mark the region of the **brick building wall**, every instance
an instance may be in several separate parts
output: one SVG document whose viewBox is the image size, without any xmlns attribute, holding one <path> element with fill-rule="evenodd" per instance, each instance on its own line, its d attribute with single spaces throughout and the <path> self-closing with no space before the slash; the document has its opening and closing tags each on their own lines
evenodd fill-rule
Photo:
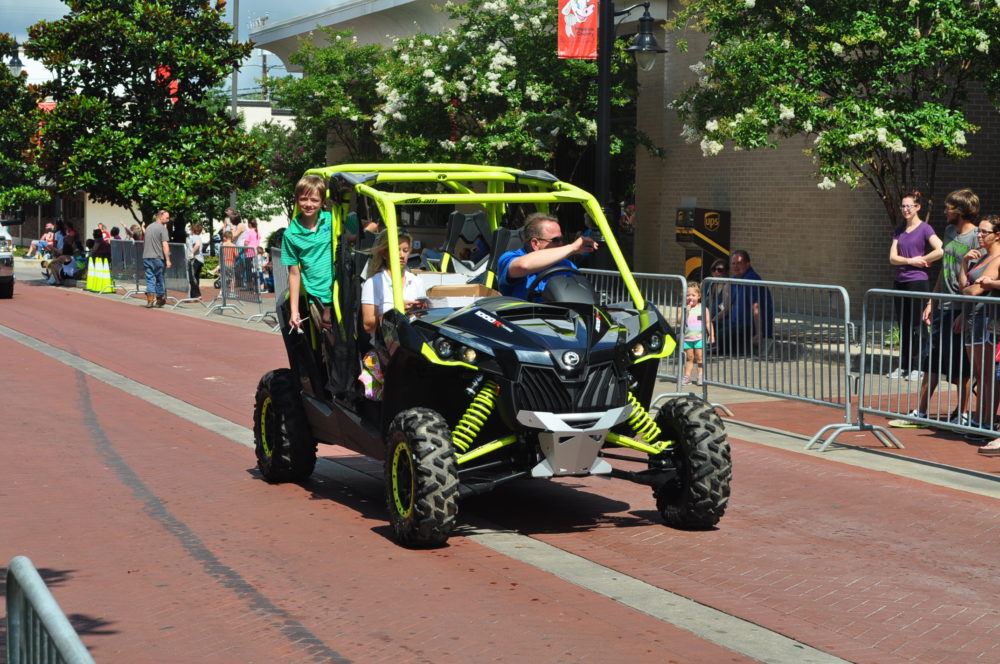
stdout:
<svg viewBox="0 0 1000 664">
<path fill-rule="evenodd" d="M 689 69 L 704 53 L 704 35 L 687 34 L 691 46 L 687 54 L 678 51 L 675 32 L 657 35 L 668 51 L 651 73 L 640 72 L 639 126 L 666 150 L 663 160 L 640 153 L 637 163 L 636 238 L 636 269 L 642 271 L 678 274 L 683 272 L 684 249 L 674 240 L 675 212 L 684 199 L 696 198 L 697 207 L 729 209 L 732 216 L 731 249 L 748 249 L 755 267 L 766 280 L 835 284 L 846 288 L 851 298 L 854 315 L 860 315 L 859 307 L 866 289 L 892 287 L 892 269 L 887 262 L 892 229 L 875 191 L 864 185 L 853 191 L 841 183 L 833 190 L 819 190 L 810 158 L 802 153 L 813 138 L 798 137 L 781 142 L 777 150 L 732 151 L 731 145 L 714 157 L 703 157 L 699 144 L 687 144 L 680 136 L 681 124 L 667 104 L 695 75 Z M 969 185 L 981 196 L 983 212 L 1000 211 L 1000 183 L 994 175 L 1000 165 L 1000 116 L 981 94 L 968 107 L 969 120 L 983 128 L 969 138 L 968 146 L 974 157 L 958 162 L 939 160 L 934 206 L 929 219 L 940 233 L 944 223 L 943 199 L 950 190 Z M 666 15 L 664 3 L 659 3 L 658 17 Z"/>
</svg>

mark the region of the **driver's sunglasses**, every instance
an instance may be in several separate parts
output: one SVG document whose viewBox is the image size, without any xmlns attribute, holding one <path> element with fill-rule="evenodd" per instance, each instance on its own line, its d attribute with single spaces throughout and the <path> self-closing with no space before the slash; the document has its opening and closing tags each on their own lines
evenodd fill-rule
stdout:
<svg viewBox="0 0 1000 664">
<path fill-rule="evenodd" d="M 560 245 L 564 243 L 564 236 L 556 236 L 551 238 L 538 238 L 539 240 L 554 244 Z"/>
</svg>

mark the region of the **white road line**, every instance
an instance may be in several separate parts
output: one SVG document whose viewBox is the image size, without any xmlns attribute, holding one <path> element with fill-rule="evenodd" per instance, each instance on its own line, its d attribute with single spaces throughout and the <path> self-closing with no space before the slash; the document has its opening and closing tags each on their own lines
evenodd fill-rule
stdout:
<svg viewBox="0 0 1000 664">
<path fill-rule="evenodd" d="M 458 534 L 509 557 L 547 572 L 573 584 L 692 633 L 698 637 L 761 662 L 777 664 L 844 664 L 848 661 L 805 645 L 778 633 L 704 605 L 524 535 L 506 530 L 468 514 L 466 522 Z M 254 448 L 251 430 L 93 363 L 4 326 L 0 326 L 0 334 L 175 415 L 246 447 Z M 319 459 L 316 473 L 342 483 L 361 493 L 381 497 L 382 491 L 381 481 L 366 474 L 326 459 Z"/>
</svg>

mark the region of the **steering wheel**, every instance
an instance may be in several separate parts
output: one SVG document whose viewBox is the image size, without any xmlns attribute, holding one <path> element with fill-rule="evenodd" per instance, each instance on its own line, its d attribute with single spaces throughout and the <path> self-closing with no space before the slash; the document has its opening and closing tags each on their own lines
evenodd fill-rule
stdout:
<svg viewBox="0 0 1000 664">
<path fill-rule="evenodd" d="M 561 273 L 577 274 L 577 270 L 569 266 L 557 264 L 537 273 L 530 289 L 527 294 L 527 299 L 531 299 L 533 296 L 540 295 L 544 289 L 542 285 L 547 283 L 548 278 Z"/>
</svg>

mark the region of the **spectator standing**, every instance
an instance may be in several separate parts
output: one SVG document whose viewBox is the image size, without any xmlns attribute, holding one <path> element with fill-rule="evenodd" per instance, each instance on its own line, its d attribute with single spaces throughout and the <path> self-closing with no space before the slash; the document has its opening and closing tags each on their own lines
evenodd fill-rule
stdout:
<svg viewBox="0 0 1000 664">
<path fill-rule="evenodd" d="M 703 359 L 703 347 L 706 336 L 710 344 L 714 341 L 714 332 L 711 315 L 706 307 L 701 303 L 701 286 L 697 281 L 689 283 L 687 288 L 685 313 L 686 317 L 684 328 L 683 346 L 686 357 L 686 362 L 682 384 L 689 385 L 693 382 L 700 386 L 702 383 Z"/>
<path fill-rule="evenodd" d="M 116 226 L 111 228 L 110 233 L 110 240 L 121 240 L 122 238 L 120 234 L 120 229 Z"/>
<path fill-rule="evenodd" d="M 169 211 L 160 210 L 157 214 L 153 223 L 148 226 L 144 235 L 144 243 L 142 256 L 144 269 L 147 283 L 146 288 L 147 303 L 145 308 L 162 307 L 166 302 L 165 269 L 172 267 L 169 252 L 169 232 L 166 225 L 170 219 Z"/>
<path fill-rule="evenodd" d="M 762 339 L 773 337 L 773 305 L 770 293 L 766 287 L 740 283 L 731 283 L 729 290 L 729 303 L 728 314 L 720 314 L 722 322 L 716 322 L 715 334 L 720 352 L 736 355 L 749 354 L 753 348 L 761 345 Z M 749 253 L 745 250 L 735 250 L 730 257 L 730 268 L 731 278 L 746 281 L 762 281 L 761 276 L 753 269 Z"/>
<path fill-rule="evenodd" d="M 943 256 L 943 244 L 929 224 L 921 220 L 919 214 L 923 203 L 920 192 L 911 192 L 902 197 L 900 207 L 904 221 L 894 232 L 889 254 L 889 261 L 895 268 L 893 290 L 910 292 L 929 292 L 929 266 Z M 918 313 L 920 301 L 912 297 L 894 297 L 894 310 L 900 333 L 900 365 L 889 376 L 895 378 L 903 377 L 916 382 L 921 376 L 917 354 L 922 346 L 920 339 L 922 325 Z"/>
<path fill-rule="evenodd" d="M 239 247 L 243 247 L 246 246 L 246 233 L 248 228 L 247 226 L 239 215 L 235 215 L 232 219 L 232 233 L 234 244 Z"/>
<path fill-rule="evenodd" d="M 909 417 L 927 418 L 930 397 L 938 385 L 942 374 L 959 386 L 957 409 L 950 415 L 949 422 L 968 424 L 970 416 L 963 412 L 963 405 L 969 402 L 970 376 L 961 333 L 962 306 L 946 300 L 935 311 L 933 299 L 928 301 L 922 312 L 923 322 L 932 326 L 923 368 L 924 374 L 919 388 L 917 408 L 908 412 Z M 964 256 L 978 246 L 976 219 L 980 210 L 979 197 L 970 189 L 961 189 L 952 192 L 946 197 L 944 211 L 948 222 L 944 230 L 942 266 L 934 290 L 951 295 L 961 294 L 959 277 Z M 889 422 L 890 426 L 923 426 L 908 420 L 897 419 Z"/>
<path fill-rule="evenodd" d="M 98 230 L 100 231 L 105 242 L 110 242 L 111 234 L 103 223 L 98 223 Z"/>
<path fill-rule="evenodd" d="M 970 413 L 969 426 L 979 427 L 982 422 L 988 429 L 993 427 L 997 405 L 996 400 L 995 333 L 997 320 L 990 324 L 986 305 L 978 303 L 971 306 L 968 315 L 964 318 L 965 344 L 971 363 L 972 374 L 978 387 L 978 407 L 975 416 Z M 978 223 L 977 236 L 980 247 L 979 251 L 971 251 L 964 257 L 958 283 L 964 295 L 977 296 L 989 296 L 1000 295 L 1000 291 L 993 290 L 984 285 L 996 283 L 1000 274 L 1000 240 L 998 236 L 1000 221 L 995 214 Z"/>
<path fill-rule="evenodd" d="M 204 264 L 204 259 L 201 235 L 203 230 L 201 223 L 195 222 L 190 225 L 190 230 L 186 239 L 186 244 L 188 260 L 187 269 L 189 280 L 189 297 L 194 298 L 201 299 L 202 295 L 200 289 L 200 277 L 202 268 Z"/>
</svg>

